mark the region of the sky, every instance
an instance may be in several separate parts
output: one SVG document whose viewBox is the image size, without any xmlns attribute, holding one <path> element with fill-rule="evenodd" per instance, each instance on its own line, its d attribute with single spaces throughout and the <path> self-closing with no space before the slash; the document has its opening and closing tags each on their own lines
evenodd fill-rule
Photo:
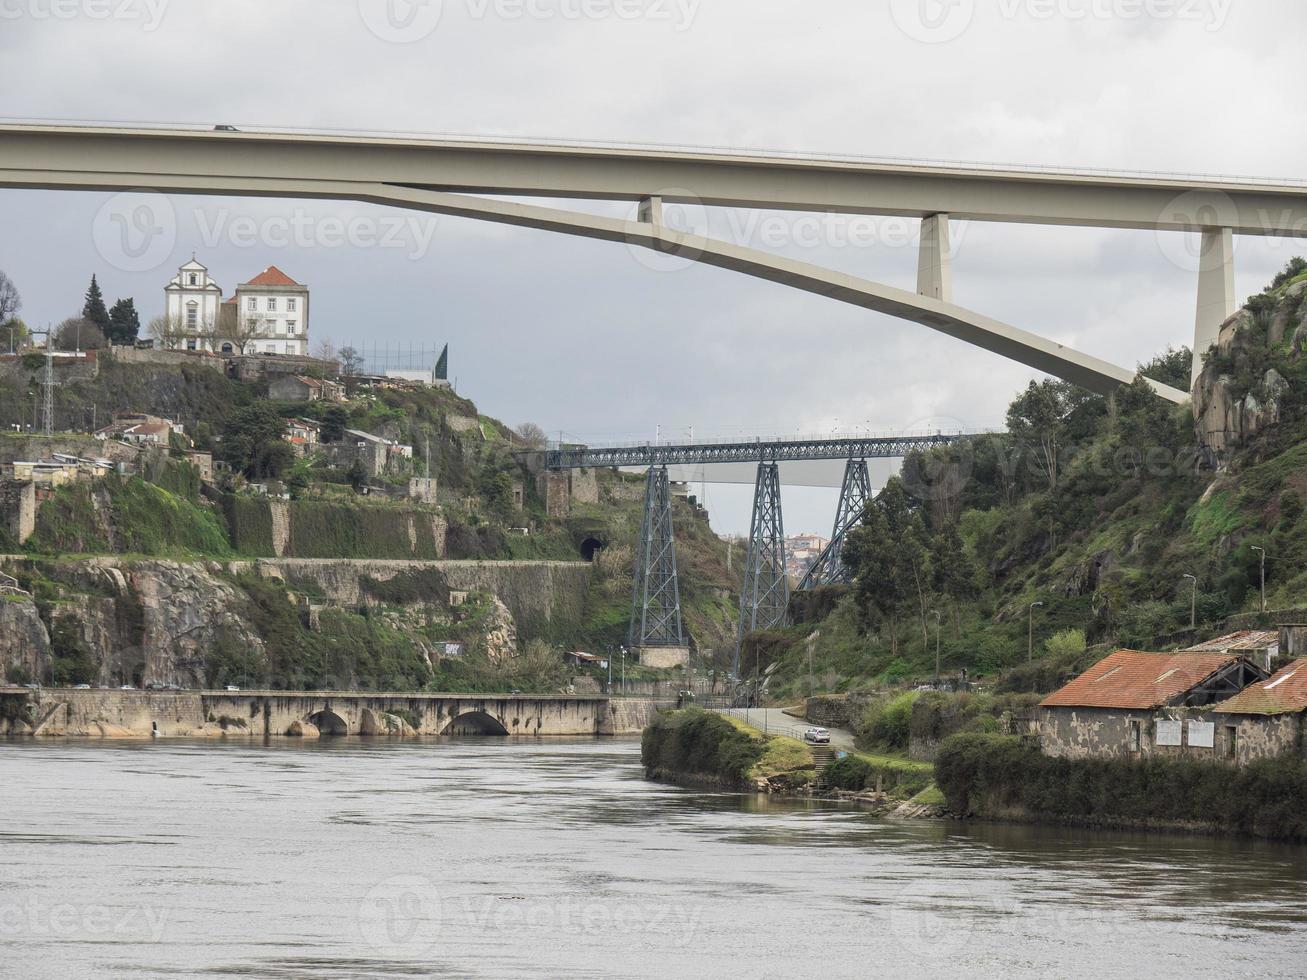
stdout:
<svg viewBox="0 0 1307 980">
<path fill-rule="evenodd" d="M 0 118 L 524 137 L 1211 174 L 1301 177 L 1307 138 L 1299 80 L 1307 7 L 1298 0 L 808 0 L 209 0 L 0 0 Z M 619 245 L 350 203 L 172 197 L 175 235 L 142 261 L 124 261 L 105 234 L 110 194 L 0 190 L 0 266 L 21 290 L 26 321 L 37 326 L 76 314 L 92 272 L 109 300 L 132 295 L 145 321 L 162 310 L 164 284 L 193 251 L 228 292 L 272 263 L 312 288 L 314 343 L 451 346 L 450 374 L 485 413 L 585 442 L 894 431 L 1001 426 L 1007 403 L 1037 372 L 921 327 L 725 271 L 671 262 Z M 1191 341 L 1197 278 L 1189 235 L 956 222 L 953 260 L 956 302 L 1122 365 Z M 917 248 L 916 221 L 719 211 L 682 214 L 682 220 L 734 240 L 914 289 Z M 1305 243 L 1240 237 L 1236 250 L 1238 296 L 1254 293 Z M 836 493 L 826 488 L 786 487 L 786 531 L 829 533 Z M 747 533 L 752 487 L 708 484 L 707 501 L 719 532 Z M 605 214 L 631 214 L 630 205 L 598 206 Z"/>
</svg>

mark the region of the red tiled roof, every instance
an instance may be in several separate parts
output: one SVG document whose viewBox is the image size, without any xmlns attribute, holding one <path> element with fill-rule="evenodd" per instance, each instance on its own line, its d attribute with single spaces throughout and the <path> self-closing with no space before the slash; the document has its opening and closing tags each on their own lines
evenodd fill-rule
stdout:
<svg viewBox="0 0 1307 980">
<path fill-rule="evenodd" d="M 1213 652 L 1261 650 L 1279 643 L 1279 634 L 1277 630 L 1244 630 L 1221 636 L 1187 648 L 1184 652 Z"/>
<path fill-rule="evenodd" d="M 1239 658 L 1219 653 L 1201 654 L 1192 653 L 1158 654 L 1121 649 L 1101 661 L 1041 702 L 1041 707 L 1086 707 L 1148 709 L 1160 707 L 1196 686 Z"/>
<path fill-rule="evenodd" d="M 270 266 L 243 286 L 296 286 L 301 285 L 274 266 Z"/>
<path fill-rule="evenodd" d="M 1300 659 L 1291 662 L 1268 679 L 1245 688 L 1242 692 L 1213 709 L 1215 713 L 1272 715 L 1300 712 L 1307 709 L 1307 659 Z"/>
</svg>

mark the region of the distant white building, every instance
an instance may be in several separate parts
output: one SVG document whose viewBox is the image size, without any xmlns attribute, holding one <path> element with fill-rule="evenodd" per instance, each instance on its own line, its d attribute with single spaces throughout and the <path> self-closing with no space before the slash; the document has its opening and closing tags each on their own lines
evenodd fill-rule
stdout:
<svg viewBox="0 0 1307 980">
<path fill-rule="evenodd" d="M 207 268 L 193 257 L 190 261 L 180 267 L 177 274 L 165 287 L 165 314 L 172 323 L 174 336 L 169 339 L 174 346 L 192 350 L 212 349 L 211 339 L 218 320 L 222 290 L 209 274 Z"/>
<path fill-rule="evenodd" d="M 246 343 L 245 353 L 264 353 L 294 355 L 307 355 L 309 348 L 309 316 L 310 296 L 308 287 L 295 281 L 273 265 L 249 281 L 237 286 L 233 300 L 238 316 L 247 326 L 253 324 L 256 328 L 255 338 Z"/>
<path fill-rule="evenodd" d="M 221 286 L 209 275 L 207 268 L 193 257 L 165 287 L 165 312 L 170 324 L 167 346 L 191 350 L 207 350 L 222 354 L 261 354 L 308 355 L 310 290 L 272 265 L 248 282 L 237 285 L 234 296 L 223 302 Z"/>
</svg>

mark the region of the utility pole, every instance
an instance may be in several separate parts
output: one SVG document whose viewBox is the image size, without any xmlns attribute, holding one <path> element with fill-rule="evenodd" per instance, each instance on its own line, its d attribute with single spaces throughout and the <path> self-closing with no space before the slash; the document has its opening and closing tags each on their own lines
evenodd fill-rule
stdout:
<svg viewBox="0 0 1307 980">
<path fill-rule="evenodd" d="M 1253 546 L 1252 549 L 1260 554 L 1260 610 L 1263 615 L 1266 611 L 1265 570 L 1266 553 L 1264 547 Z"/>
<path fill-rule="evenodd" d="M 808 681 L 809 697 L 815 696 L 815 683 L 813 667 L 813 654 L 816 640 L 820 637 L 820 631 L 818 630 L 809 635 L 806 642 L 808 666 Z"/>
<path fill-rule="evenodd" d="M 1028 662 L 1033 662 L 1033 612 L 1036 607 L 1041 607 L 1045 604 L 1041 601 L 1037 601 L 1030 604 L 1029 611 L 1028 638 Z"/>
<path fill-rule="evenodd" d="M 1191 611 L 1190 630 L 1196 629 L 1196 589 L 1197 581 L 1196 576 L 1189 574 L 1185 574 L 1183 578 L 1191 581 Z"/>
</svg>

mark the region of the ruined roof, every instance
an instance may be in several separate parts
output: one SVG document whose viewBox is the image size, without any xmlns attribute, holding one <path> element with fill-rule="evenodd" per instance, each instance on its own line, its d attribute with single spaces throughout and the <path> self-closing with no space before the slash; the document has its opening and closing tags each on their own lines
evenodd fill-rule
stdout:
<svg viewBox="0 0 1307 980">
<path fill-rule="evenodd" d="M 1270 715 L 1293 713 L 1307 710 L 1307 659 L 1298 659 L 1288 664 L 1267 680 L 1251 685 L 1234 697 L 1222 703 L 1213 709 L 1215 713 Z"/>
<path fill-rule="evenodd" d="M 1161 707 L 1200 684 L 1224 668 L 1236 662 L 1238 657 L 1220 653 L 1188 653 L 1159 654 L 1119 649 L 1040 702 L 1042 707 L 1082 707 L 1148 709 Z"/>
<path fill-rule="evenodd" d="M 1279 634 L 1277 630 L 1243 630 L 1224 635 L 1187 648 L 1184 652 L 1213 652 L 1262 650 L 1272 646 L 1278 646 Z"/>
</svg>

